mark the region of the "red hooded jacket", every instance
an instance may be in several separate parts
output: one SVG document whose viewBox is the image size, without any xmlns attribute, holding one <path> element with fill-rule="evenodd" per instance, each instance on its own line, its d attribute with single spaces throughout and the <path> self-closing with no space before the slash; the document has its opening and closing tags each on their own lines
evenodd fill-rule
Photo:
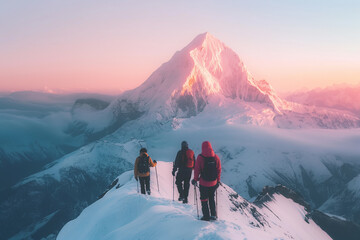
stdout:
<svg viewBox="0 0 360 240">
<path fill-rule="evenodd" d="M 195 165 L 194 175 L 194 179 L 195 181 L 199 181 L 200 179 L 200 185 L 207 187 L 211 187 L 216 185 L 218 181 L 219 182 L 220 182 L 221 172 L 221 163 L 219 158 L 214 152 L 210 143 L 211 142 L 206 141 L 202 143 L 202 152 L 200 156 L 199 154 L 198 156 Z M 205 157 L 215 157 L 217 172 L 217 179 L 213 181 L 207 181 L 201 178 L 201 173 L 204 167 L 204 163 L 205 159 L 201 156 L 202 155 Z"/>
</svg>

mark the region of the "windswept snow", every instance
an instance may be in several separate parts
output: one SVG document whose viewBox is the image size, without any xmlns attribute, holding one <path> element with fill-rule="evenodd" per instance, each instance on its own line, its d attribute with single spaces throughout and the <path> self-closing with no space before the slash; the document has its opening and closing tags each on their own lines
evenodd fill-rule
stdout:
<svg viewBox="0 0 360 240">
<path fill-rule="evenodd" d="M 172 188 L 171 163 L 159 162 L 157 169 L 159 178 L 160 192 L 157 191 L 155 172 L 152 168 L 151 179 L 152 196 L 139 195 L 132 171 L 127 172 L 120 176 L 117 184 L 102 198 L 84 210 L 79 217 L 65 225 L 58 235 L 57 240 L 78 239 L 90 240 L 133 239 L 214 239 L 309 239 L 332 239 L 324 232 L 310 219 L 305 221 L 306 211 L 303 207 L 280 195 L 276 195 L 273 202 L 267 203 L 266 208 L 260 208 L 246 201 L 225 184 L 218 189 L 218 221 L 212 222 L 198 221 L 197 216 L 196 205 L 194 205 L 194 191 L 190 188 L 189 204 L 185 205 L 176 201 L 172 201 Z M 175 193 L 175 199 L 179 195 Z M 200 216 L 201 211 L 199 206 Z"/>
</svg>

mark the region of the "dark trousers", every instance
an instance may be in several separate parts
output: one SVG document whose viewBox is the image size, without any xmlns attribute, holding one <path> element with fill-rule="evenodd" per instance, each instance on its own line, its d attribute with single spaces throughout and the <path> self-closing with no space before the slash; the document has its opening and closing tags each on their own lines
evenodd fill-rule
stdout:
<svg viewBox="0 0 360 240">
<path fill-rule="evenodd" d="M 212 216 L 216 216 L 216 210 L 214 197 L 216 189 L 217 189 L 216 186 L 211 187 L 207 187 L 200 185 L 200 200 L 201 200 L 203 216 L 207 218 L 210 217 L 209 210 L 209 206 L 210 208 L 211 217 Z"/>
<path fill-rule="evenodd" d="M 186 168 L 182 169 L 179 169 L 179 170 L 176 176 L 176 180 L 175 183 L 177 186 L 178 191 L 181 198 L 183 198 L 187 199 L 189 191 L 191 174 L 192 174 L 192 169 L 190 168 Z"/>
<path fill-rule="evenodd" d="M 146 191 L 150 196 L 150 176 L 146 176 L 148 177 L 139 177 L 141 189 L 141 193 L 144 194 L 145 194 L 145 189 L 146 187 Z"/>
</svg>

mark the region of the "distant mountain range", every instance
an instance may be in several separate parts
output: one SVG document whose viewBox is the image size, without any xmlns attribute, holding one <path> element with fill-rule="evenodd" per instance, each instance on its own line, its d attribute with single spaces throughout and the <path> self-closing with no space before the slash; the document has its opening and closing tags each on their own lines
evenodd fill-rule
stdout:
<svg viewBox="0 0 360 240">
<path fill-rule="evenodd" d="M 336 85 L 329 87 L 325 88 L 321 88 L 305 91 L 296 92 L 289 95 L 285 98 L 291 101 L 307 105 L 311 105 L 316 106 L 348 111 L 358 116 L 360 115 L 360 85 L 353 85 L 355 86 L 347 85 Z"/>
</svg>

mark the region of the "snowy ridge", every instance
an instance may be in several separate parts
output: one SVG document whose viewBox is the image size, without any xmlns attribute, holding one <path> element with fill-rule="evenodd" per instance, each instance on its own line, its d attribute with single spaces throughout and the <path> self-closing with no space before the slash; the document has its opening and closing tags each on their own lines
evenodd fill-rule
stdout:
<svg viewBox="0 0 360 240">
<path fill-rule="evenodd" d="M 198 221 L 196 215 L 196 208 L 194 204 L 194 190 L 190 188 L 189 204 L 185 205 L 176 201 L 172 202 L 172 188 L 171 163 L 159 162 L 157 169 L 159 176 L 160 192 L 157 193 L 155 171 L 151 169 L 152 193 L 151 197 L 137 194 L 135 181 L 131 170 L 119 176 L 115 185 L 99 200 L 84 210 L 79 217 L 65 225 L 58 235 L 57 240 L 70 239 L 84 239 L 88 240 L 95 239 L 163 239 L 320 239 L 332 239 L 310 219 L 305 218 L 307 213 L 304 207 L 278 194 L 274 195 L 274 201 L 266 203 L 266 208 L 260 208 L 244 199 L 223 183 L 218 190 L 218 212 L 219 220 L 215 222 L 208 222 Z"/>
</svg>

